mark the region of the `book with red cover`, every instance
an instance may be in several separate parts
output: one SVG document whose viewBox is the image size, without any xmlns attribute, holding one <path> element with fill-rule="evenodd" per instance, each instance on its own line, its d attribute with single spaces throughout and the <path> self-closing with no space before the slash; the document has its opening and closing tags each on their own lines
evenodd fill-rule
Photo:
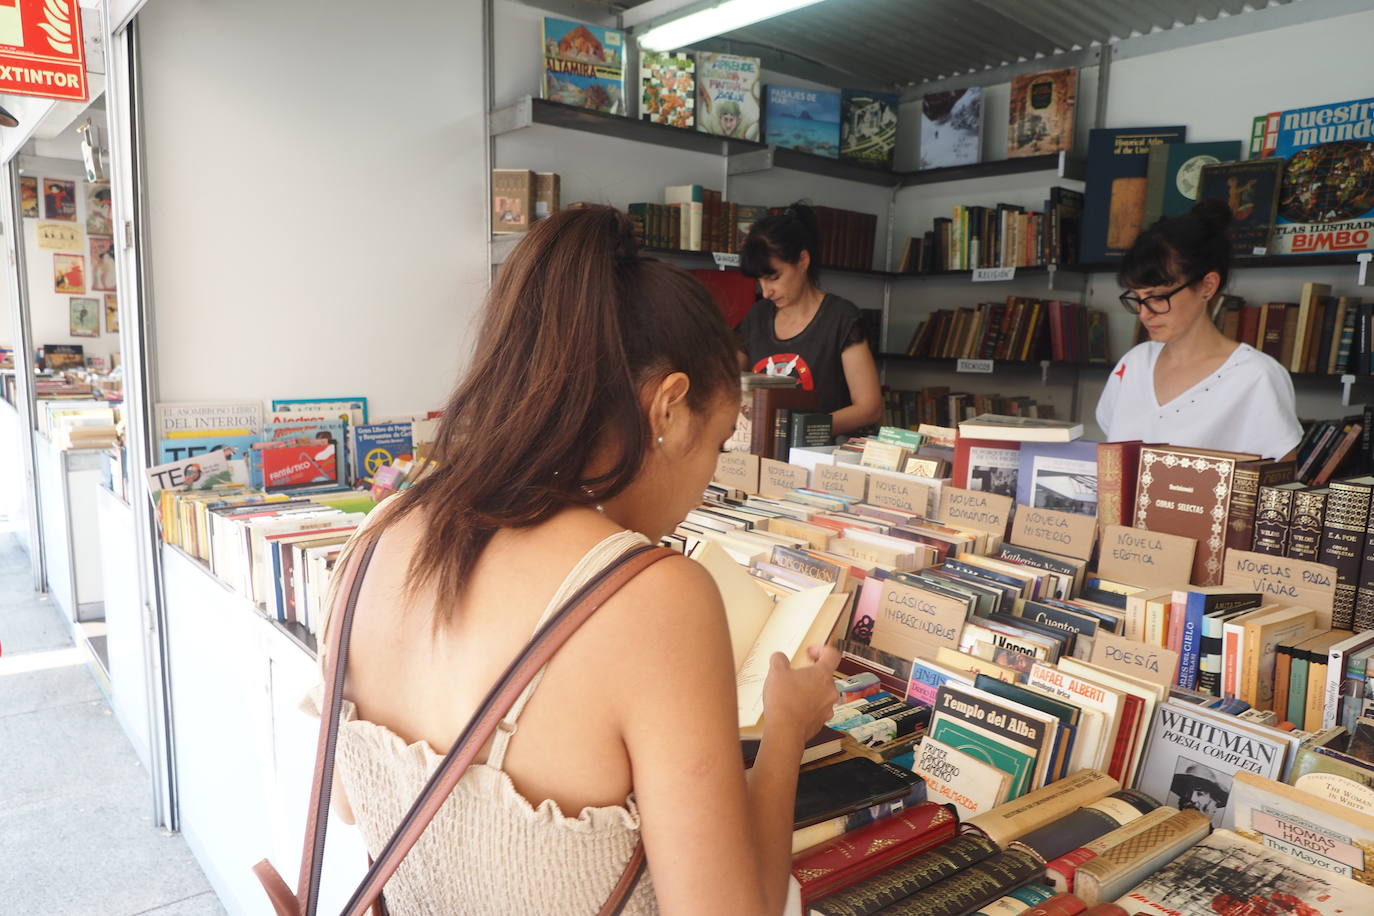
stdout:
<svg viewBox="0 0 1374 916">
<path fill-rule="evenodd" d="M 803 905 L 867 879 L 884 870 L 952 839 L 958 830 L 958 819 L 952 806 L 924 802 L 854 830 L 804 853 L 793 860 L 792 873 L 800 885 Z"/>
<path fill-rule="evenodd" d="M 775 420 L 777 411 L 782 408 L 793 410 L 816 409 L 818 397 L 814 391 L 801 388 L 760 387 L 752 390 L 751 429 L 751 453 L 766 458 L 775 458 L 785 461 L 787 456 L 775 456 Z"/>
<path fill-rule="evenodd" d="M 273 491 L 317 484 L 338 484 L 339 480 L 336 450 L 334 444 L 313 440 L 303 442 L 289 441 L 261 443 L 259 448 L 264 488 Z"/>
<path fill-rule="evenodd" d="M 1098 480 L 1098 496 L 1097 513 L 1099 526 L 1117 525 L 1129 527 L 1134 524 L 1136 490 L 1141 440 L 1098 443 L 1097 450 Z"/>
<path fill-rule="evenodd" d="M 1264 306 L 1265 312 L 1263 319 L 1263 335 L 1260 342 L 1260 349 L 1266 354 L 1277 360 L 1282 357 L 1283 339 L 1287 307 L 1287 303 L 1268 303 Z"/>
<path fill-rule="evenodd" d="M 1015 499 L 1019 458 L 1019 443 L 1011 441 L 987 440 L 971 438 L 959 435 L 955 447 L 955 455 L 952 473 L 952 483 L 954 487 L 1002 494 Z"/>
<path fill-rule="evenodd" d="M 1024 911 L 1020 916 L 1077 916 L 1085 911 L 1087 905 L 1075 895 L 1070 893 L 1060 893 L 1039 904 Z"/>
<path fill-rule="evenodd" d="M 1246 305 L 1241 310 L 1237 340 L 1241 343 L 1247 344 L 1253 347 L 1257 347 L 1257 338 L 1260 314 L 1260 305 Z"/>
<path fill-rule="evenodd" d="M 1192 577 L 1193 585 L 1215 585 L 1221 583 L 1225 545 L 1225 524 L 1230 508 L 1236 462 L 1260 460 L 1258 455 L 1152 445 L 1141 447 L 1134 527 L 1196 539 L 1197 544 Z"/>
</svg>

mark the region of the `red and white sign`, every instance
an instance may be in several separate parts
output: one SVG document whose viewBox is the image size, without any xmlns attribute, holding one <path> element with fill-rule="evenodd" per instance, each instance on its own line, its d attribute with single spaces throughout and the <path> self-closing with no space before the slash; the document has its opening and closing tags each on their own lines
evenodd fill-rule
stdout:
<svg viewBox="0 0 1374 916">
<path fill-rule="evenodd" d="M 86 101 L 87 93 L 81 15 L 78 0 L 0 0 L 0 92 L 65 100 Z"/>
</svg>

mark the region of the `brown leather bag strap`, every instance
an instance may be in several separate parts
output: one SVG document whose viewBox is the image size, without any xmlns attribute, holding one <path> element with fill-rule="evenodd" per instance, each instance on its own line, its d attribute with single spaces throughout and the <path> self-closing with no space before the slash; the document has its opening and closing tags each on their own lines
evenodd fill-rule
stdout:
<svg viewBox="0 0 1374 916">
<path fill-rule="evenodd" d="M 343 911 L 344 916 L 361 916 L 381 893 L 382 889 L 466 772 L 524 688 L 560 648 L 601 605 L 647 567 L 674 554 L 670 549 L 645 545 L 626 552 L 572 596 L 535 635 L 492 688 L 427 783 Z M 600 913 L 609 916 L 622 910 L 644 865 L 642 843 L 635 851 L 622 876 Z"/>
</svg>

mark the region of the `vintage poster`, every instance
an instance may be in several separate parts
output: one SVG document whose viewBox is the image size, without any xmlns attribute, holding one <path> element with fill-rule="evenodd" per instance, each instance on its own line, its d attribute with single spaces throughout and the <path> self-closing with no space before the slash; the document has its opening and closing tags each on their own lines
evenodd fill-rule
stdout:
<svg viewBox="0 0 1374 916">
<path fill-rule="evenodd" d="M 77 217 L 77 205 L 75 184 L 73 180 L 45 178 L 43 182 L 43 217 L 47 219 L 74 222 Z"/>
<path fill-rule="evenodd" d="M 113 230 L 110 187 L 108 182 L 83 182 L 86 204 L 86 231 L 93 235 L 111 235 Z"/>
<path fill-rule="evenodd" d="M 40 221 L 36 224 L 36 240 L 38 249 L 78 253 L 83 251 L 83 234 L 80 226 L 75 223 Z"/>
<path fill-rule="evenodd" d="M 21 204 L 21 216 L 25 218 L 39 218 L 38 179 L 33 176 L 22 176 L 19 180 Z"/>
<path fill-rule="evenodd" d="M 1286 158 L 1287 162 L 1269 254 L 1309 254 L 1374 250 L 1374 97 L 1268 114 L 1254 140 L 1262 158 Z"/>
<path fill-rule="evenodd" d="M 54 254 L 53 258 L 54 272 L 54 291 L 59 294 L 81 294 L 86 292 L 84 259 L 83 255 Z"/>
<path fill-rule="evenodd" d="M 98 291 L 116 291 L 116 269 L 111 236 L 92 236 L 88 237 L 91 262 L 91 289 Z"/>
<path fill-rule="evenodd" d="M 704 133 L 751 141 L 760 140 L 760 58 L 702 52 L 697 57 L 698 129 Z"/>
<path fill-rule="evenodd" d="M 624 32 L 545 16 L 542 21 L 543 79 L 543 98 L 553 102 L 624 116 L 626 112 L 624 93 Z"/>
<path fill-rule="evenodd" d="M 108 293 L 104 295 L 105 329 L 107 333 L 115 334 L 119 333 L 118 306 L 117 296 Z"/>
<path fill-rule="evenodd" d="M 100 333 L 100 304 L 95 298 L 73 297 L 69 300 L 70 316 L 70 332 L 72 336 L 83 337 L 98 337 Z"/>
</svg>

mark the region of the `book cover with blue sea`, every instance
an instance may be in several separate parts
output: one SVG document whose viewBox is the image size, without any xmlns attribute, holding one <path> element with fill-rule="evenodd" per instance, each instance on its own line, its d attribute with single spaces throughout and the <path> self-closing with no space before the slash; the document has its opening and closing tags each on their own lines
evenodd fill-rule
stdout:
<svg viewBox="0 0 1374 916">
<path fill-rule="evenodd" d="M 838 158 L 840 140 L 841 96 L 839 92 L 780 86 L 767 86 L 765 116 L 765 143 L 772 145 L 830 158 Z"/>
</svg>

